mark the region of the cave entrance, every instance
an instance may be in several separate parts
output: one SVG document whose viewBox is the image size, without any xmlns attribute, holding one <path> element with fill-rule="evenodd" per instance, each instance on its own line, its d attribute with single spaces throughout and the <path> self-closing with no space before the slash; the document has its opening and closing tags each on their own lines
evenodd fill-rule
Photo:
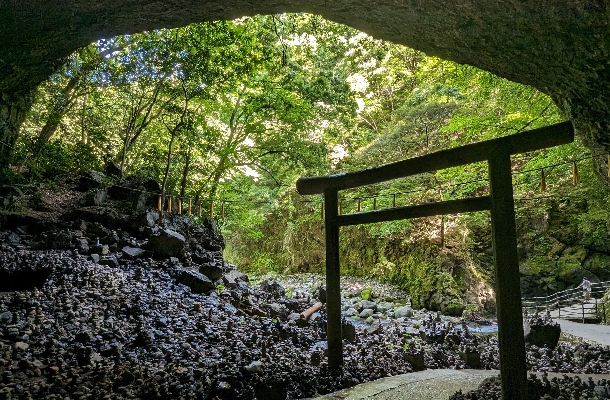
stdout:
<svg viewBox="0 0 610 400">
<path fill-rule="evenodd" d="M 334 372 L 339 372 L 343 363 L 340 287 L 339 234 L 340 226 L 345 226 L 467 212 L 489 210 L 491 215 L 492 239 L 494 258 L 496 305 L 498 328 L 502 398 L 508 400 L 525 400 L 527 393 L 527 380 L 526 359 L 521 302 L 514 205 L 510 155 L 537 150 L 573 142 L 575 133 L 571 122 L 565 122 L 500 138 L 442 151 L 411 159 L 354 172 L 323 177 L 302 178 L 297 181 L 297 189 L 302 195 L 324 194 L 327 302 L 327 331 L 329 368 Z M 486 196 L 342 215 L 338 213 L 338 191 L 483 161 L 488 162 L 490 194 Z"/>
</svg>

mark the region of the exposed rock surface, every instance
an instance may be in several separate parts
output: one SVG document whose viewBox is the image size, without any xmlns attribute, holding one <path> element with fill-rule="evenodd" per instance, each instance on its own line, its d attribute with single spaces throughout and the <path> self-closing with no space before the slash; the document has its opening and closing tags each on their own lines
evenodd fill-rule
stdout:
<svg viewBox="0 0 610 400">
<path fill-rule="evenodd" d="M 455 319 L 419 310 L 398 317 L 394 312 L 408 305 L 402 291 L 347 281 L 343 286 L 343 327 L 345 367 L 340 375 L 332 375 L 328 369 L 326 337 L 326 309 L 317 300 L 325 282 L 311 275 L 308 284 L 281 284 L 275 279 L 265 279 L 258 287 L 248 284 L 249 278 L 222 259 L 223 240 L 211 221 L 200 227 L 185 217 L 173 216 L 149 224 L 143 214 L 127 215 L 124 229 L 112 229 L 97 220 L 78 219 L 68 222 L 61 214 L 76 214 L 84 199 L 66 191 L 45 206 L 49 214 L 33 214 L 30 219 L 7 219 L 0 227 L 0 273 L 9 280 L 0 278 L 0 283 L 12 283 L 11 293 L 0 295 L 0 398 L 125 398 L 166 399 L 170 398 L 265 399 L 303 398 L 323 394 L 370 380 L 427 368 L 498 368 L 497 340 L 492 336 L 477 336 Z M 554 350 L 531 345 L 526 355 L 529 369 L 559 372 L 607 372 L 610 368 L 609 349 L 598 346 L 559 343 Z M 179 257 L 153 257 L 154 251 L 132 252 L 145 244 L 148 236 L 167 228 L 185 237 Z M 202 266 L 193 260 L 196 253 L 222 275 L 215 280 L 199 272 Z M 299 316 L 306 308 L 313 311 L 306 319 Z M 105 213 L 118 214 L 127 212 L 109 208 Z M 346 315 L 351 309 L 366 316 Z M 61 244 L 62 249 L 48 249 L 54 244 Z"/>
</svg>

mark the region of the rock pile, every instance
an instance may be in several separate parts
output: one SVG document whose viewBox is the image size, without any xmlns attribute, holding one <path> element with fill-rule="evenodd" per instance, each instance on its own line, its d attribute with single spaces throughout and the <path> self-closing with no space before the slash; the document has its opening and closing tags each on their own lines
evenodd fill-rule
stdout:
<svg viewBox="0 0 610 400">
<path fill-rule="evenodd" d="M 476 336 L 464 325 L 435 313 L 415 311 L 394 296 L 351 290 L 344 293 L 344 369 L 336 376 L 328 371 L 325 306 L 316 302 L 325 291 L 287 288 L 273 281 L 265 281 L 257 287 L 250 286 L 248 277 L 222 259 L 223 240 L 210 220 L 199 226 L 183 216 L 167 216 L 163 221 L 155 211 L 124 214 L 109 206 L 83 206 L 76 194 L 63 197 L 78 206 L 66 209 L 35 229 L 25 223 L 7 224 L 0 233 L 0 280 L 11 293 L 0 295 L 0 399 L 131 399 L 214 399 L 280 399 L 313 397 L 379 378 L 427 368 L 498 368 L 497 341 L 493 336 Z M 609 371 L 610 352 L 605 348 L 584 344 L 577 347 L 561 342 L 554 350 L 530 345 L 527 358 L 531 370 L 596 373 Z"/>
<path fill-rule="evenodd" d="M 536 375 L 532 374 L 528 380 L 528 400 L 553 399 L 583 399 L 598 400 L 610 398 L 610 381 L 603 379 L 595 383 L 591 377 L 585 382 L 578 377 L 565 376 L 562 378 L 552 378 L 550 381 L 545 374 L 540 380 Z M 491 400 L 499 400 L 502 398 L 499 378 L 485 380 L 476 390 L 464 394 L 460 391 L 450 397 L 450 400 L 476 400 L 480 399 Z"/>
</svg>

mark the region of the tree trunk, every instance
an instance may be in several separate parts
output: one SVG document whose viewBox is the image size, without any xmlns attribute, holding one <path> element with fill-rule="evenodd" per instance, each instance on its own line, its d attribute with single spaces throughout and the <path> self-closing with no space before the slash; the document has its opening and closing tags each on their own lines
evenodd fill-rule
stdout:
<svg viewBox="0 0 610 400">
<path fill-rule="evenodd" d="M 0 172 L 4 170 L 8 169 L 13 154 L 14 146 L 19 134 L 20 128 L 26 117 L 32 105 L 34 96 L 33 92 L 23 95 L 17 95 L 4 92 L 0 94 Z"/>
<path fill-rule="evenodd" d="M 181 184 L 180 197 L 183 198 L 185 194 L 186 188 L 188 181 L 188 174 L 190 169 L 191 155 L 191 150 L 190 146 L 185 155 L 184 168 L 183 168 Z"/>
<path fill-rule="evenodd" d="M 41 130 L 36 141 L 35 148 L 35 154 L 39 153 L 42 149 L 49 141 L 56 131 L 63 117 L 72 105 L 74 100 L 72 94 L 79 80 L 79 75 L 71 78 L 63 89 L 58 102 L 49 113 L 45 124 Z"/>
</svg>

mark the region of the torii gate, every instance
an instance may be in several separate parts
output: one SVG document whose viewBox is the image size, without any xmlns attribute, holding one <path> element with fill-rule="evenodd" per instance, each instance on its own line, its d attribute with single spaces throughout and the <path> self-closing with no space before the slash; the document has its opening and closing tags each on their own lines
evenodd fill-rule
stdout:
<svg viewBox="0 0 610 400">
<path fill-rule="evenodd" d="M 506 400 L 526 400 L 527 382 L 526 358 L 522 315 L 514 206 L 510 155 L 571 143 L 574 139 L 574 130 L 571 122 L 565 122 L 546 127 L 487 141 L 441 151 L 423 156 L 359 171 L 322 177 L 302 178 L 297 181 L 297 191 L 304 195 L 324 193 L 326 249 L 327 329 L 329 369 L 338 373 L 343 363 L 341 311 L 339 245 L 339 228 L 344 226 L 457 213 L 490 210 L 491 218 L 494 260 L 502 398 Z M 474 163 L 488 161 L 490 194 L 486 196 L 342 215 L 338 215 L 338 191 L 433 171 Z"/>
</svg>

